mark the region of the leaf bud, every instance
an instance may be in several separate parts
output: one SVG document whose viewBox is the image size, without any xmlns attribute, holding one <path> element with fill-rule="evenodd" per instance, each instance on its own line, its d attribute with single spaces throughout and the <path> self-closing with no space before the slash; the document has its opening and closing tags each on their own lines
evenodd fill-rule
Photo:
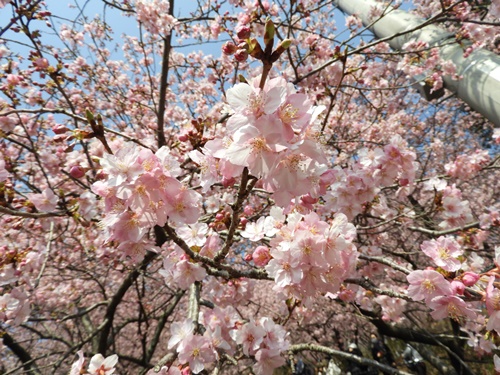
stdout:
<svg viewBox="0 0 500 375">
<path fill-rule="evenodd" d="M 274 42 L 275 31 L 275 27 L 274 24 L 271 19 L 267 19 L 265 26 L 264 41 L 265 46 L 268 47 L 269 45 L 272 46 Z"/>
</svg>

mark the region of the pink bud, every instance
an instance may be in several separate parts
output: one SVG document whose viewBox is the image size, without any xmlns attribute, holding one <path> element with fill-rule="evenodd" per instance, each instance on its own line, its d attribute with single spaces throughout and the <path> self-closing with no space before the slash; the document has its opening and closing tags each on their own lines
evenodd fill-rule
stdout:
<svg viewBox="0 0 500 375">
<path fill-rule="evenodd" d="M 81 178 L 85 175 L 85 171 L 81 166 L 75 165 L 76 166 L 72 166 L 70 170 L 70 175 L 75 178 L 77 179 Z"/>
<path fill-rule="evenodd" d="M 66 141 L 68 137 L 64 134 L 56 134 L 53 138 L 54 142 L 62 142 Z"/>
<path fill-rule="evenodd" d="M 234 55 L 235 60 L 238 62 L 244 62 L 246 61 L 248 57 L 248 53 L 247 50 L 243 49 L 238 49 Z"/>
<path fill-rule="evenodd" d="M 229 187 L 235 184 L 236 183 L 236 179 L 233 177 L 228 177 L 230 178 L 224 177 L 223 178 L 222 183 L 225 188 Z"/>
<path fill-rule="evenodd" d="M 405 178 L 403 179 L 401 179 L 399 180 L 400 186 L 407 186 L 409 183 L 409 179 Z"/>
<path fill-rule="evenodd" d="M 236 46 L 234 43 L 230 42 L 226 42 L 222 47 L 222 52 L 227 55 L 233 55 L 236 51 Z"/>
<path fill-rule="evenodd" d="M 180 142 L 186 142 L 188 140 L 188 136 L 185 134 L 183 134 L 178 137 L 178 138 Z"/>
<path fill-rule="evenodd" d="M 69 129 L 65 126 L 60 124 L 57 124 L 52 127 L 52 131 L 56 134 L 62 134 L 66 133 Z"/>
<path fill-rule="evenodd" d="M 224 214 L 222 213 L 217 213 L 215 217 L 216 220 L 219 221 L 223 220 L 224 218 Z"/>
<path fill-rule="evenodd" d="M 479 280 L 480 276 L 477 274 L 473 272 L 467 271 L 462 276 L 462 281 L 465 286 L 470 287 L 474 285 Z"/>
<path fill-rule="evenodd" d="M 461 281 L 453 280 L 451 283 L 451 287 L 454 293 L 459 295 L 463 295 L 465 290 L 465 286 Z"/>
<path fill-rule="evenodd" d="M 236 33 L 237 31 L 237 36 L 239 40 L 244 40 L 249 38 L 251 34 L 251 30 L 250 27 L 246 26 L 241 26 L 237 28 Z"/>
<path fill-rule="evenodd" d="M 245 217 L 241 217 L 240 219 L 240 223 L 243 227 L 248 223 L 248 219 Z"/>
<path fill-rule="evenodd" d="M 309 195 L 311 194 L 309 194 L 301 196 L 301 201 L 305 204 L 316 204 L 314 203 L 318 202 L 318 198 L 314 198 Z"/>
<path fill-rule="evenodd" d="M 253 259 L 251 254 L 247 254 L 244 256 L 244 260 L 247 261 L 247 262 L 252 260 Z"/>
</svg>

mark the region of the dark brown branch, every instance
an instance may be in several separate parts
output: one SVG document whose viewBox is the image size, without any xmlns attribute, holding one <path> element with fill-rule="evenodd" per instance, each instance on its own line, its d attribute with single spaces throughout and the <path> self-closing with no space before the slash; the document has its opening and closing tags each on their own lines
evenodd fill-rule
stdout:
<svg viewBox="0 0 500 375">
<path fill-rule="evenodd" d="M 2 330 L 0 333 L 2 334 L 3 344 L 9 348 L 20 360 L 23 364 L 23 367 L 27 374 L 36 375 L 42 375 L 42 374 L 27 351 L 20 345 L 16 342 L 14 340 L 8 333 Z"/>
<path fill-rule="evenodd" d="M 166 96 L 168 85 L 168 79 L 171 45 L 172 34 L 173 30 L 170 30 L 170 32 L 164 39 L 163 47 L 162 68 L 160 81 L 159 102 L 159 106 L 157 115 L 158 117 L 157 127 L 158 141 L 158 149 L 167 144 L 164 131 L 165 121 L 164 117 L 165 113 L 166 100 Z M 169 0 L 170 4 L 169 13 L 173 16 L 174 4 L 174 0 Z"/>
<path fill-rule="evenodd" d="M 125 294 L 137 279 L 141 273 L 146 269 L 150 262 L 156 258 L 158 254 L 152 252 L 148 252 L 142 262 L 136 269 L 129 273 L 118 290 L 112 298 L 105 313 L 105 318 L 106 320 L 99 337 L 98 352 L 105 356 L 109 345 L 109 337 L 113 324 L 114 317 L 118 306 L 121 302 Z"/>
</svg>

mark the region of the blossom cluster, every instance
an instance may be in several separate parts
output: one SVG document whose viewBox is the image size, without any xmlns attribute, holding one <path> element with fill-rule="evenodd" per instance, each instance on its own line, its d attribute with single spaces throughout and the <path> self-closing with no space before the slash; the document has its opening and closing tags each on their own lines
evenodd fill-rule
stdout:
<svg viewBox="0 0 500 375">
<path fill-rule="evenodd" d="M 467 200 L 463 200 L 461 191 L 454 184 L 446 187 L 442 190 L 442 197 L 441 201 L 442 205 L 442 216 L 444 220 L 439 225 L 439 226 L 446 229 L 451 228 L 461 227 L 468 223 L 472 222 L 473 218 L 469 203 Z"/>
<path fill-rule="evenodd" d="M 169 13 L 170 4 L 168 1 L 156 0 L 136 0 L 135 3 L 136 8 L 135 8 L 137 20 L 140 22 L 151 35 L 161 35 L 166 36 L 170 34 L 171 30 L 178 21 Z"/>
<path fill-rule="evenodd" d="M 202 200 L 199 194 L 189 189 L 176 178 L 180 175 L 180 169 L 177 161 L 169 153 L 168 148 L 162 147 L 155 153 L 148 149 L 139 149 L 133 144 L 129 144 L 119 150 L 115 155 L 105 154 L 101 159 L 102 173 L 108 177 L 92 184 L 92 191 L 98 195 L 104 198 L 104 211 L 106 216 L 102 221 L 102 225 L 109 233 L 108 240 L 115 240 L 120 242 L 124 250 L 132 252 L 125 254 L 134 257 L 144 253 L 148 246 L 144 239 L 146 231 L 156 225 L 163 226 L 169 221 L 175 225 L 192 224 L 196 222 L 200 214 L 198 203 Z"/>
<path fill-rule="evenodd" d="M 293 198 L 308 194 L 318 197 L 321 187 L 321 175 L 327 171 L 326 160 L 313 125 L 322 108 L 314 107 L 306 95 L 296 91 L 293 85 L 288 83 L 281 77 L 268 80 L 262 90 L 259 86 L 260 76 L 247 83 L 239 83 L 227 91 L 227 101 L 234 112 L 227 122 L 225 138 L 218 138 L 208 141 L 200 154 L 195 155 L 197 163 L 203 165 L 202 179 L 206 183 L 215 179 L 216 172 L 221 173 L 224 180 L 229 181 L 238 176 L 244 167 L 248 168 L 250 174 L 262 180 L 263 187 L 274 194 L 273 198 L 278 206 L 287 207 Z"/>
<path fill-rule="evenodd" d="M 189 319 L 179 322 L 174 322 L 171 327 L 171 335 L 168 345 L 170 349 L 175 348 L 178 354 L 178 359 L 181 365 L 188 365 L 190 370 L 196 374 L 207 368 L 210 364 L 219 359 L 222 351 L 232 355 L 240 348 L 245 356 L 255 358 L 254 371 L 257 375 L 271 374 L 274 369 L 285 364 L 285 360 L 280 354 L 289 348 L 288 335 L 284 328 L 266 316 L 254 321 L 242 322 L 238 319 L 238 315 L 233 307 L 229 306 L 223 309 L 216 307 L 200 315 L 203 326 L 203 334 L 199 334 L 194 323 Z"/>
<path fill-rule="evenodd" d="M 358 254 L 353 242 L 356 232 L 354 225 L 348 222 L 346 216 L 341 213 L 336 214 L 330 224 L 322 220 L 315 212 L 305 215 L 295 213 L 289 215 L 286 223 L 271 241 L 270 262 L 264 267 L 268 273 L 275 281 L 274 290 L 287 296 L 294 296 L 306 303 L 319 293 L 337 293 L 343 281 L 347 278 L 355 274 L 356 263 Z"/>
<path fill-rule="evenodd" d="M 330 185 L 325 197 L 325 210 L 345 213 L 350 220 L 363 211 L 364 204 L 372 201 L 382 186 L 388 186 L 397 182 L 404 187 L 414 182 L 417 165 L 415 152 L 409 150 L 405 142 L 400 136 L 396 135 L 392 137 L 390 141 L 383 149 L 379 147 L 373 149 L 363 148 L 358 154 L 358 161 L 353 163 L 351 169 L 345 169 L 337 167 L 329 171 L 323 177 Z"/>
<path fill-rule="evenodd" d="M 445 165 L 445 169 L 448 175 L 462 180 L 466 180 L 474 177 L 490 160 L 490 158 L 487 150 L 477 150 L 471 155 L 461 154 L 452 162 Z"/>
</svg>

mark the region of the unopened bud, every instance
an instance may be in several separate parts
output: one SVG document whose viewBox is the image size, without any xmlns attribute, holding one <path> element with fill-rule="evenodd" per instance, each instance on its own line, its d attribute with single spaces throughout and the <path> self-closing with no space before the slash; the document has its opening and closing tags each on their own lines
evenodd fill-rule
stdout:
<svg viewBox="0 0 500 375">
<path fill-rule="evenodd" d="M 237 48 L 235 44 L 231 42 L 226 42 L 222 47 L 222 52 L 226 55 L 232 55 L 236 52 Z"/>
<path fill-rule="evenodd" d="M 246 61 L 248 57 L 248 53 L 247 50 L 243 49 L 238 49 L 234 55 L 235 60 L 239 62 L 244 62 Z"/>
<path fill-rule="evenodd" d="M 451 287 L 454 293 L 459 295 L 463 295 L 465 290 L 465 286 L 461 281 L 453 280 L 451 283 Z"/>
<path fill-rule="evenodd" d="M 75 178 L 77 179 L 81 178 L 85 175 L 85 171 L 81 166 L 75 165 L 77 166 L 72 166 L 70 170 L 70 175 Z"/>
<path fill-rule="evenodd" d="M 237 28 L 237 36 L 239 40 L 244 40 L 249 38 L 251 34 L 251 31 L 250 27 L 246 26 L 241 26 Z"/>
<path fill-rule="evenodd" d="M 480 278 L 481 277 L 477 274 L 473 272 L 467 271 L 462 276 L 462 281 L 465 286 L 470 287 L 476 284 L 476 283 Z"/>
<path fill-rule="evenodd" d="M 52 131 L 56 134 L 62 134 L 66 133 L 69 129 L 65 126 L 60 124 L 57 124 L 52 127 Z"/>
<path fill-rule="evenodd" d="M 246 41 L 242 41 L 244 42 L 240 42 L 237 46 L 237 49 L 242 49 L 247 50 L 249 49 L 249 45 Z"/>
<path fill-rule="evenodd" d="M 57 143 L 66 141 L 68 138 L 69 137 L 65 134 L 57 134 L 53 137 L 53 141 Z"/>
</svg>

